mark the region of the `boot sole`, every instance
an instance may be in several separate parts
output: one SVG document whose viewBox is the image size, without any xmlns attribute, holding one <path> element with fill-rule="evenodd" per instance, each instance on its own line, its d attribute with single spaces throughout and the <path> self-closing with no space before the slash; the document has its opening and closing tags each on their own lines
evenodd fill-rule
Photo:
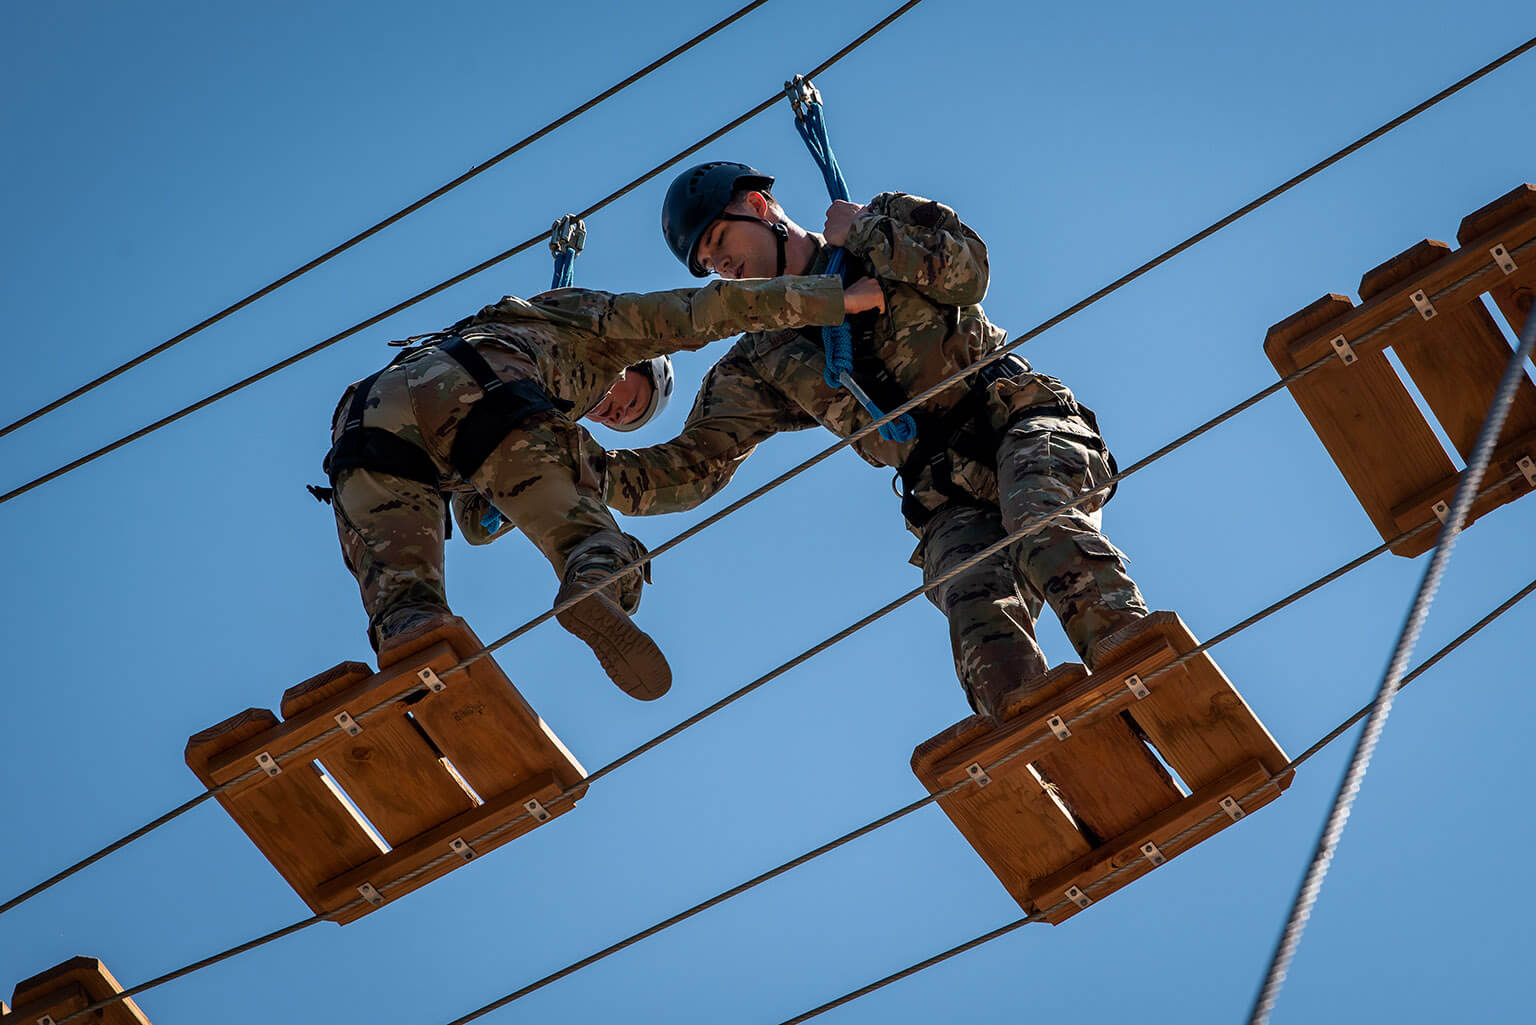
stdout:
<svg viewBox="0 0 1536 1025">
<path fill-rule="evenodd" d="M 628 695 L 639 700 L 654 700 L 667 694 L 672 682 L 672 673 L 666 658 L 654 641 L 605 595 L 597 592 L 555 616 L 563 628 L 589 646 L 612 681 Z"/>
</svg>

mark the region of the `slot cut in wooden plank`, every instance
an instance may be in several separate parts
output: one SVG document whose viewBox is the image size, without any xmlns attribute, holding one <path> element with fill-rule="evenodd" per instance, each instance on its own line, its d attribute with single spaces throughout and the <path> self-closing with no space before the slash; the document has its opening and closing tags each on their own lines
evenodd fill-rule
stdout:
<svg viewBox="0 0 1536 1025">
<path fill-rule="evenodd" d="M 406 714 L 373 717 L 358 725 L 361 731 L 332 747 L 321 764 L 392 846 L 409 840 L 476 806 L 473 798 L 447 768 L 426 737 Z M 284 719 L 292 719 L 328 698 L 374 675 L 364 663 L 347 662 L 290 689 L 284 695 L 281 708 Z"/>
<path fill-rule="evenodd" d="M 0 1001 L 0 1023 L 7 1025 L 34 1025 L 44 1014 L 59 1022 L 92 1004 L 120 994 L 124 990 L 99 959 L 81 956 L 73 958 L 17 984 L 13 993 L 11 1010 Z M 96 1025 L 151 1025 L 131 997 L 94 1012 L 88 1019 Z"/>
<path fill-rule="evenodd" d="M 311 762 L 285 766 L 277 777 L 261 776 L 262 785 L 219 794 L 217 800 L 313 911 L 322 911 L 315 898 L 318 885 L 379 855 L 383 851 L 353 811 L 336 800 Z M 189 767 L 209 788 L 218 784 L 209 770 L 210 763 L 229 749 L 270 733 L 278 727 L 277 717 L 266 709 L 249 709 L 190 738 L 184 756 Z"/>
<path fill-rule="evenodd" d="M 1457 233 L 1458 243 L 1470 252 L 1480 246 L 1501 245 L 1512 253 L 1518 244 L 1505 240 L 1506 229 L 1536 215 L 1536 185 L 1523 184 L 1493 202 L 1464 218 Z M 1489 292 L 1517 337 L 1533 308 L 1533 302 L 1536 298 L 1536 251 L 1513 257 L 1517 264 L 1516 272 L 1497 280 Z M 1518 227 L 1509 237 L 1518 237 Z"/>
<path fill-rule="evenodd" d="M 1075 663 L 1061 666 L 1004 699 L 1000 723 L 975 715 L 918 746 L 912 760 L 913 771 L 932 793 L 975 777 L 978 764 L 990 781 L 964 787 L 938 801 L 954 824 L 1026 912 L 1034 913 L 1057 903 L 1068 887 L 1098 884 L 1108 873 L 1126 869 L 1101 896 L 1112 892 L 1151 868 L 1126 867 L 1125 852 L 1153 839 L 1159 843 L 1204 818 L 1235 782 L 1272 781 L 1267 795 L 1250 806 L 1266 803 L 1292 782 L 1285 754 L 1206 652 L 1176 669 L 1167 668 L 1198 643 L 1175 613 L 1157 612 L 1107 641 L 1111 660 L 1094 675 Z M 1193 791 L 1185 797 L 1142 741 L 1145 736 Z M 1190 846 L 1232 821 L 1224 818 L 1191 834 Z M 1032 766 L 1059 788 L 1059 807 L 1042 785 Z M 1109 744 L 1092 728 L 1108 723 L 1118 728 Z M 1080 909 L 1073 903 L 1068 911 L 1054 910 L 1050 921 L 1062 921 Z M 1135 675 L 1143 687 L 1128 686 Z"/>
<path fill-rule="evenodd" d="M 411 707 L 412 714 L 446 757 L 483 799 L 523 786 L 546 771 L 554 773 L 564 787 L 576 785 L 587 773 L 524 699 L 493 659 L 488 657 L 444 678 L 445 690 L 426 696 Z M 381 667 L 393 666 L 434 644 L 445 644 L 459 661 L 484 647 L 462 619 L 456 618 L 391 640 L 380 654 Z"/>
</svg>

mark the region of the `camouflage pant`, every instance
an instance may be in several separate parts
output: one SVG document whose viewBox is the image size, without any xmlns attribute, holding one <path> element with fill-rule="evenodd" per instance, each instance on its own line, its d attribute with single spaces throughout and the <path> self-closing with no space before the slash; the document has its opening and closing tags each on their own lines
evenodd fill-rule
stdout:
<svg viewBox="0 0 1536 1025">
<path fill-rule="evenodd" d="M 481 392 L 455 361 L 436 353 L 386 371 L 374 384 L 364 416 L 365 427 L 381 427 L 427 450 L 450 487 L 467 488 L 500 511 L 509 523 L 503 530 L 520 529 L 542 552 L 562 579 L 597 579 L 637 557 L 644 548 L 620 530 L 600 496 L 598 474 L 584 448 L 584 431 L 565 417 L 551 412 L 536 414 L 507 435 L 466 482 L 457 478 L 447 460 L 456 427 Z M 345 562 L 357 580 L 369 622 L 369 637 L 375 646 L 418 615 L 448 611 L 444 577 L 445 499 L 437 488 L 376 470 L 346 469 L 336 475 L 333 505 Z M 617 588 L 622 605 L 632 609 L 639 601 L 640 573 L 627 575 Z"/>
<path fill-rule="evenodd" d="M 1071 643 L 1086 661 L 1094 642 L 1147 613 L 1147 605 L 1126 571 L 1121 553 L 1100 532 L 1102 496 L 1067 511 L 1008 548 L 989 557 L 928 592 L 928 597 L 948 618 L 957 674 L 974 709 L 993 712 L 996 700 L 1048 667 L 1034 635 L 1034 622 L 1047 601 L 1058 616 Z M 925 579 L 929 583 L 1031 521 L 1055 510 L 1111 475 L 1105 455 L 1088 437 L 1049 431 L 1032 431 L 1026 420 L 1007 432 L 998 452 L 998 490 L 1000 506 L 952 504 L 940 510 L 924 527 L 919 553 Z"/>
</svg>

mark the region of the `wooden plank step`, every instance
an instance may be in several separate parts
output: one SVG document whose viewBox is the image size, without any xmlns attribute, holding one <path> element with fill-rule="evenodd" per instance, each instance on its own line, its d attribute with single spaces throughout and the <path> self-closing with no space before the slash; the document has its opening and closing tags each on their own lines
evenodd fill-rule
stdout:
<svg viewBox="0 0 1536 1025">
<path fill-rule="evenodd" d="M 1116 835 L 1181 799 L 1183 794 L 1142 741 L 1134 724 L 1122 716 L 1109 716 L 1073 729 L 1071 751 L 1058 756 L 1050 747 L 1031 760 L 1038 775 L 1056 788 L 1056 794 L 1091 842 Z M 1086 668 L 1071 662 L 1046 676 L 1043 682 L 1032 682 L 1001 699 L 1003 721 L 1015 720 L 1031 711 L 1056 704 L 1066 693 L 1089 678 Z"/>
<path fill-rule="evenodd" d="M 1173 661 L 1197 647 L 1197 641 L 1174 612 L 1157 612 L 1107 640 L 1101 670 L 1090 675 L 1080 664 L 1062 665 L 1004 698 L 1000 724 L 975 715 L 918 746 L 913 755 L 913 771 L 932 793 L 971 780 L 938 803 L 1023 909 L 1032 913 L 1055 905 L 1068 887 L 1102 877 L 1129 864 L 1122 855 L 1150 839 L 1170 837 L 1207 813 L 1236 782 L 1278 776 L 1272 789 L 1275 796 L 1292 782 L 1286 755 L 1206 652 L 1171 670 Z M 1147 739 L 1193 791 L 1185 798 L 1142 740 Z M 1131 865 L 1103 895 L 1121 887 L 1144 872 Z M 1221 828 L 1217 824 L 1202 828 L 1189 845 Z M 1077 910 L 1053 911 L 1052 921 L 1064 920 Z M 978 765 L 989 780 L 976 783 Z"/>
<path fill-rule="evenodd" d="M 1505 241 L 1505 226 L 1517 226 L 1536 212 L 1536 185 L 1524 184 L 1464 218 L 1457 234 L 1458 243 L 1466 250 L 1502 245 L 1508 250 L 1515 248 L 1515 243 Z M 1517 271 L 1496 282 L 1490 290 L 1491 296 L 1517 336 L 1532 310 L 1536 294 L 1536 254 L 1527 253 L 1516 257 Z"/>
<path fill-rule="evenodd" d="M 1512 251 L 1536 237 L 1536 205 L 1525 206 L 1523 197 L 1504 197 L 1510 216 L 1498 223 L 1495 229 L 1470 239 L 1449 258 L 1371 298 L 1339 322 L 1316 326 L 1313 330 L 1291 334 L 1285 346 L 1289 364 L 1298 368 L 1333 352 L 1329 340 L 1342 332 L 1362 357 L 1362 349 L 1378 349 L 1384 344 L 1381 335 L 1369 342 L 1356 344 L 1356 340 L 1400 313 L 1416 309 L 1410 297 L 1417 290 L 1433 296 L 1474 271 L 1478 276 L 1460 286 L 1456 291 L 1433 301 L 1440 316 L 1479 300 L 1481 294 L 1502 284 L 1506 277 L 1493 263 L 1487 247 L 1502 243 Z M 1481 225 L 1494 220 L 1498 212 L 1485 215 Z"/>
<path fill-rule="evenodd" d="M 1452 310 L 1438 313 L 1429 321 L 1414 316 L 1389 332 L 1388 344 L 1394 350 L 1463 460 L 1471 459 L 1473 447 L 1513 351 L 1486 306 L 1476 301 Z M 1427 269 L 1452 256 L 1452 250 L 1444 243 L 1427 239 L 1363 276 L 1359 292 L 1367 300 L 1423 273 Z M 1536 431 L 1536 386 L 1522 377 L 1500 440 L 1507 441 Z M 1536 256 L 1527 260 L 1536 268 Z"/>
<path fill-rule="evenodd" d="M 445 690 L 427 696 L 411 707 L 411 714 L 482 800 L 520 788 L 549 771 L 565 786 L 573 786 L 586 778 L 585 770 L 523 698 L 492 657 L 484 657 L 466 669 L 444 677 Z M 482 649 L 483 645 L 461 618 L 455 618 L 394 638 L 380 654 L 381 672 L 434 646 L 446 646 L 458 661 Z"/>
<path fill-rule="evenodd" d="M 1270 773 L 1279 773 L 1289 763 L 1289 758 L 1206 651 L 1175 670 L 1158 671 L 1197 647 L 1199 643 L 1175 612 L 1157 611 L 1121 634 L 1132 649 L 1096 674 L 1113 677 L 1113 686 L 1123 687 L 1131 671 L 1140 674 L 1150 695 L 1130 706 L 1127 714 L 1141 726 L 1153 745 L 1191 791 L 1198 790 L 1225 776 L 1235 766 L 1254 759 Z M 1150 663 L 1143 653 L 1151 647 L 1167 653 L 1166 661 L 1153 658 L 1149 672 L 1141 669 Z M 1281 789 L 1289 785 L 1292 774 L 1286 774 Z"/>
<path fill-rule="evenodd" d="M 1076 887 L 1094 904 L 1237 821 L 1222 812 L 1221 801 L 1231 796 L 1246 815 L 1279 797 L 1283 787 L 1271 783 L 1269 773 L 1256 761 L 1249 761 L 1208 784 L 1165 811 L 1102 845 L 1057 872 L 1033 884 L 1029 890 L 1031 902 L 1047 913 L 1045 920 L 1057 925 L 1086 908 L 1066 896 L 1069 888 Z M 1157 847 L 1157 864 L 1142 849 L 1149 841 Z M 1174 844 L 1174 838 L 1198 824 L 1198 828 Z"/>
<path fill-rule="evenodd" d="M 264 752 L 279 760 L 298 747 L 329 732 L 330 736 L 307 753 L 307 759 L 321 759 L 351 738 L 337 726 L 336 714 L 345 710 L 355 718 L 361 716 L 370 708 L 383 702 L 396 701 L 364 720 L 364 728 L 387 717 L 403 715 L 408 708 L 396 699 L 422 686 L 416 671 L 425 666 L 441 673 L 458 660 L 447 644 L 436 644 L 417 653 L 415 659 L 362 680 L 318 702 L 265 734 L 253 736 L 208 760 L 207 771 L 213 783 L 222 784 L 238 778 L 256 765 L 256 757 Z M 259 773 L 226 793 L 239 793 L 265 784 L 266 775 Z"/>
<path fill-rule="evenodd" d="M 391 845 L 401 844 L 474 807 L 476 801 L 452 773 L 414 721 L 407 714 L 370 717 L 357 734 L 333 747 L 321 762 L 327 771 Z M 373 675 L 373 671 L 364 663 L 346 662 L 286 691 L 281 706 L 283 718 L 290 719 Z"/>
<path fill-rule="evenodd" d="M 81 956 L 73 958 L 17 984 L 12 997 L 12 1010 L 0 1001 L 0 1021 L 10 1025 L 33 1025 L 45 1015 L 58 1022 L 94 1003 L 122 993 L 123 989 L 99 959 Z M 132 997 L 96 1011 L 88 1020 L 99 1025 L 151 1025 Z"/>
<path fill-rule="evenodd" d="M 260 774 L 261 785 L 223 792 L 216 799 L 314 912 L 323 910 L 316 900 L 316 888 L 326 881 L 381 854 L 383 850 L 354 812 L 335 797 L 311 762 L 285 766 L 277 777 Z M 220 782 L 210 768 L 231 750 L 242 750 L 254 740 L 259 751 L 263 741 L 280 729 L 276 716 L 266 709 L 249 709 L 189 738 L 185 753 L 186 763 L 203 783 L 211 788 Z M 238 763 L 242 766 L 255 764 L 248 758 Z"/>
<path fill-rule="evenodd" d="M 1356 349 L 1357 359 L 1348 366 L 1336 359 L 1288 386 L 1291 394 L 1384 540 L 1400 534 L 1392 510 L 1405 499 L 1436 487 L 1455 474 L 1455 467 L 1380 348 Z M 1270 328 L 1263 347 L 1282 378 L 1311 360 L 1294 354 L 1297 339 L 1338 336 L 1357 310 L 1347 297 L 1330 294 Z M 1392 548 L 1396 554 L 1412 557 L 1432 544 L 1421 536 Z"/>
<path fill-rule="evenodd" d="M 575 805 L 573 799 L 554 800 L 562 788 L 553 772 L 545 772 L 527 781 L 523 786 L 504 793 L 406 843 L 397 846 L 387 854 L 330 881 L 321 888 L 320 902 L 330 911 L 338 912 L 332 919 L 344 925 L 403 896 L 567 812 Z M 548 816 L 540 820 L 531 816 L 487 840 L 483 835 L 524 815 L 529 799 L 538 800 Z M 370 885 L 381 900 L 378 904 L 358 903 L 363 884 Z M 455 839 L 470 845 L 467 857 L 454 848 Z M 427 865 L 447 854 L 442 862 L 422 871 Z"/>
</svg>

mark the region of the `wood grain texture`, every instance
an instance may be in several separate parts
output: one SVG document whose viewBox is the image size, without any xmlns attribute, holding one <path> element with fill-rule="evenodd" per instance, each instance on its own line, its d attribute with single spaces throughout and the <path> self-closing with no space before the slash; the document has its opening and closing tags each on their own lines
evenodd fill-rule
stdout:
<svg viewBox="0 0 1536 1025">
<path fill-rule="evenodd" d="M 317 702 L 301 713 L 285 721 L 266 736 L 236 744 L 209 760 L 207 768 L 212 780 L 221 784 L 237 778 L 254 765 L 254 756 L 264 749 L 276 758 L 330 731 L 335 731 L 328 739 L 308 752 L 310 759 L 320 759 L 335 747 L 350 739 L 337 726 L 334 715 L 343 709 L 357 715 L 378 704 L 393 701 L 421 685 L 415 671 L 425 665 L 441 672 L 458 660 L 447 644 L 435 644 L 418 653 L 417 659 L 375 674 Z M 364 726 L 406 713 L 406 706 L 397 702 L 382 709 L 364 721 Z M 259 775 L 229 791 L 235 793 L 263 785 L 264 777 Z"/>
<path fill-rule="evenodd" d="M 546 772 L 529 779 L 526 783 L 444 823 L 368 863 L 330 880 L 321 889 L 319 901 L 328 911 L 337 911 L 359 899 L 358 886 L 370 882 L 385 899 L 382 905 L 362 903 L 332 918 L 340 924 L 347 924 L 390 903 L 469 863 L 457 855 L 403 883 L 397 881 L 443 855 L 452 853 L 449 843 L 458 837 L 473 845 L 474 860 L 571 810 L 572 800 L 553 801 L 562 788 L 553 773 Z M 491 839 L 477 839 L 487 832 L 524 814 L 524 802 L 532 797 L 545 805 L 550 817 L 542 822 L 528 818 Z"/>
<path fill-rule="evenodd" d="M 391 845 L 398 845 L 475 806 L 473 798 L 443 764 L 435 750 L 408 715 L 370 717 L 357 736 L 344 739 L 328 751 L 321 764 Z M 348 662 L 287 690 L 280 711 L 289 720 L 374 674 L 365 663 Z"/>
<path fill-rule="evenodd" d="M 1450 440 L 1465 461 L 1471 457 L 1473 447 L 1513 351 L 1485 306 L 1479 302 L 1472 302 L 1426 321 L 1414 316 L 1390 331 L 1389 342 Z M 1448 245 L 1427 239 L 1367 274 L 1359 287 L 1362 298 L 1369 299 L 1421 273 L 1453 255 Z M 1522 378 L 1501 437 L 1502 442 L 1536 431 L 1536 385 Z"/>
<path fill-rule="evenodd" d="M 383 852 L 351 809 L 337 801 L 312 763 L 307 761 L 285 767 L 278 777 L 259 776 L 260 785 L 220 794 L 217 798 L 237 824 L 314 911 L 322 910 L 315 901 L 316 886 Z M 190 738 L 185 754 L 186 763 L 204 784 L 211 787 L 217 783 L 209 767 L 233 749 L 253 746 L 257 750 L 280 729 L 276 716 L 266 709 L 249 709 Z M 241 764 L 255 766 L 249 759 Z"/>
<path fill-rule="evenodd" d="M 444 676 L 445 690 L 426 696 L 410 710 L 432 740 L 484 800 L 523 786 L 544 772 L 553 772 L 565 787 L 583 781 L 586 772 L 528 704 L 490 656 L 477 661 L 466 670 Z M 394 665 L 432 644 L 447 644 L 460 660 L 484 647 L 462 619 L 454 618 L 440 625 L 396 638 L 380 655 L 381 666 Z"/>
<path fill-rule="evenodd" d="M 1379 347 L 1356 351 L 1358 359 L 1348 366 L 1335 359 L 1290 385 L 1291 394 L 1384 540 L 1400 532 L 1391 511 L 1407 497 L 1429 490 L 1455 474 L 1455 467 Z M 1341 332 L 1355 309 L 1348 298 L 1330 294 L 1269 329 L 1264 348 L 1282 378 L 1305 364 L 1293 357 L 1294 340 L 1322 333 L 1330 338 Z M 1422 551 L 1414 541 L 1394 546 L 1393 552 L 1410 557 Z"/>
<path fill-rule="evenodd" d="M 13 1010 L 7 1011 L 5 1004 L 0 1003 L 0 1022 L 33 1025 L 40 1016 L 47 1014 L 59 1021 L 91 1004 L 122 993 L 122 988 L 98 958 L 76 957 L 17 984 L 12 998 Z M 148 1020 L 131 998 L 95 1012 L 88 1020 L 99 1025 L 149 1025 Z"/>
<path fill-rule="evenodd" d="M 1122 714 L 1072 728 L 1072 736 L 1059 748 L 1034 760 L 1040 772 L 1058 786 L 1060 797 L 1074 816 L 1097 838 L 1114 837 L 1182 799 L 1183 795 Z"/>
<path fill-rule="evenodd" d="M 1269 775 L 1259 763 L 1250 761 L 1237 767 L 1157 815 L 1105 843 L 1050 876 L 1040 879 L 1029 888 L 1029 901 L 1045 910 L 1065 901 L 1066 890 L 1075 884 L 1096 903 L 1151 871 L 1155 866 L 1143 854 L 1140 847 L 1149 840 L 1157 845 L 1166 862 L 1235 823 L 1218 807 L 1222 797 L 1231 796 L 1249 813 L 1279 797 L 1281 787 L 1266 784 Z M 1086 909 L 1066 900 L 1065 906 L 1050 912 L 1045 919 L 1056 925 Z M 1174 847 L 1171 841 L 1183 831 L 1212 817 Z M 1111 881 L 1105 878 L 1121 869 L 1125 869 Z"/>
<path fill-rule="evenodd" d="M 1271 773 L 1279 773 L 1290 760 L 1207 652 L 1198 656 L 1179 669 L 1164 673 L 1147 683 L 1150 695 L 1129 707 L 1130 713 L 1166 761 L 1192 791 L 1203 788 L 1246 761 L 1255 760 Z M 1151 618 L 1157 635 L 1172 651 L 1182 655 L 1194 649 L 1198 642 L 1178 616 L 1170 612 L 1155 612 Z M 1117 671 L 1116 667 L 1106 667 L 1107 672 Z"/>
<path fill-rule="evenodd" d="M 1504 241 L 1502 237 L 1505 225 L 1518 222 L 1536 212 L 1536 185 L 1524 184 L 1463 219 L 1457 236 L 1459 244 L 1468 249 Z M 1520 334 L 1536 300 L 1536 253 L 1526 253 L 1516 257 L 1517 271 L 1494 284 L 1490 291 L 1490 295 L 1516 335 Z M 1536 353 L 1531 359 L 1536 363 Z M 1506 243 L 1506 249 L 1514 246 Z"/>
<path fill-rule="evenodd" d="M 1438 313 L 1444 315 L 1479 300 L 1480 294 L 1503 283 L 1504 275 L 1493 263 L 1487 247 L 1500 242 L 1513 250 L 1536 237 L 1536 206 L 1500 222 L 1495 230 L 1472 238 L 1448 258 L 1372 297 L 1339 322 L 1318 326 L 1313 331 L 1293 334 L 1287 342 L 1287 354 L 1293 367 L 1305 365 L 1332 352 L 1328 340 L 1342 332 L 1352 343 L 1401 312 L 1415 310 L 1409 295 L 1420 289 L 1433 296 L 1475 271 L 1477 276 L 1433 301 Z M 1378 349 L 1386 343 L 1381 335 L 1369 342 L 1354 344 L 1358 354 L 1362 348 Z"/>
</svg>

